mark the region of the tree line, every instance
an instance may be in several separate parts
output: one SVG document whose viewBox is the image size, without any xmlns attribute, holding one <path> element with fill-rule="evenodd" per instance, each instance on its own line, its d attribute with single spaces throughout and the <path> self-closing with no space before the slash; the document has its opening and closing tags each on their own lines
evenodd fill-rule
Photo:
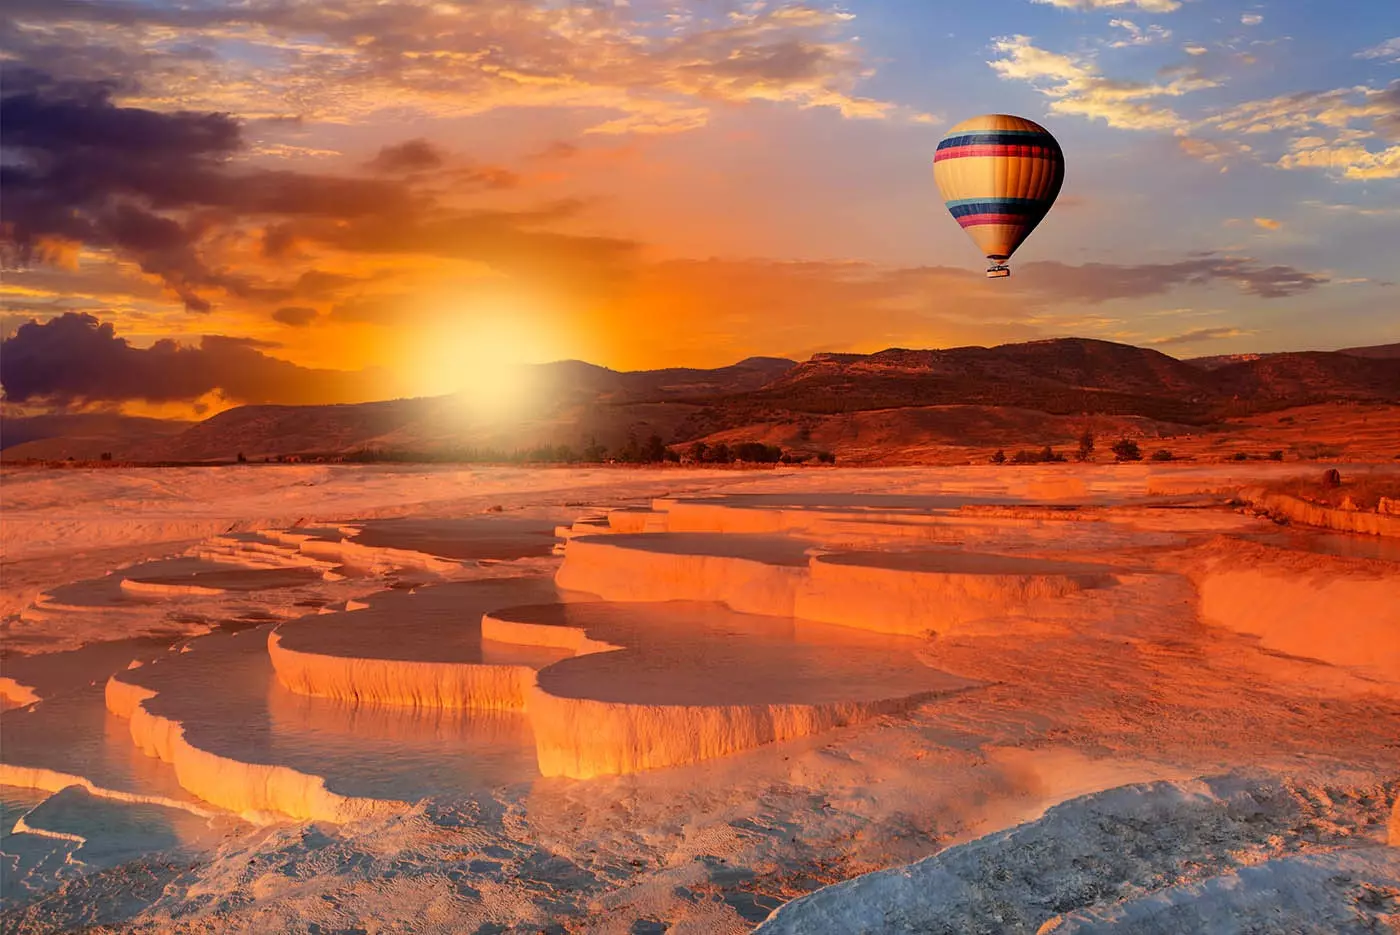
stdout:
<svg viewBox="0 0 1400 935">
<path fill-rule="evenodd" d="M 681 463 L 727 464 L 736 463 L 771 463 L 798 464 L 810 461 L 829 464 L 835 463 L 835 455 L 822 451 L 813 453 L 784 451 L 781 447 L 754 442 L 708 444 L 702 441 L 694 442 L 681 452 L 667 446 L 658 434 L 653 433 L 643 441 L 630 434 L 626 443 L 612 451 L 592 437 L 586 445 L 578 449 L 566 444 L 548 444 L 512 450 L 491 447 L 459 446 L 423 451 L 368 446 L 335 456 L 335 460 L 353 463 L 397 462 L 462 463 L 611 463 L 615 462 L 633 464 Z"/>
</svg>

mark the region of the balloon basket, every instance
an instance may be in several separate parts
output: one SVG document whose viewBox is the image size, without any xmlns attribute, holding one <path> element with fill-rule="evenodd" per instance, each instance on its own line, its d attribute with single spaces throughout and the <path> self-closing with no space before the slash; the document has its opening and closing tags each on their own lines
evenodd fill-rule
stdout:
<svg viewBox="0 0 1400 935">
<path fill-rule="evenodd" d="M 988 267 L 986 277 L 990 279 L 1001 278 L 1005 278 L 1010 276 L 1010 268 L 1005 265 L 997 264 Z"/>
</svg>

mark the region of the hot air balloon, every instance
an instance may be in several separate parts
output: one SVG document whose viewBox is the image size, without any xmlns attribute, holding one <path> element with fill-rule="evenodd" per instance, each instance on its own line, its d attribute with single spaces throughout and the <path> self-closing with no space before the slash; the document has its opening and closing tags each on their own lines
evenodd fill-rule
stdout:
<svg viewBox="0 0 1400 935">
<path fill-rule="evenodd" d="M 949 211 L 990 261 L 987 278 L 999 278 L 1011 275 L 1006 261 L 1039 224 L 1055 201 L 1064 180 L 1064 158 L 1059 144 L 1049 132 L 1032 121 L 1012 115 L 994 114 L 975 117 L 953 127 L 938 145 L 934 159 L 934 176 Z"/>
</svg>

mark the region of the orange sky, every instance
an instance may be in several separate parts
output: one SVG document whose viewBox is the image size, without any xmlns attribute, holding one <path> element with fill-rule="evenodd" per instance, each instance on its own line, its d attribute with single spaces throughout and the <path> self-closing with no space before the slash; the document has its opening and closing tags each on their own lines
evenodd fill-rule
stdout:
<svg viewBox="0 0 1400 935">
<path fill-rule="evenodd" d="M 507 363 L 579 358 L 621 369 L 723 365 L 750 355 L 805 357 L 816 351 L 987 344 L 1071 334 L 1157 347 L 1178 356 L 1399 341 L 1386 247 L 1400 235 L 1400 54 L 1366 28 L 1309 21 L 1300 14 L 1158 0 L 999 0 L 977 14 L 950 3 L 939 17 L 917 3 L 804 4 L 643 2 L 624 4 L 265 2 L 185 13 L 160 0 L 113 17 L 28 1 L 5 15 L 18 32 L 7 83 L 7 159 L 29 175 L 7 179 L 3 333 L 75 312 L 112 326 L 111 337 L 42 342 L 35 331 L 6 353 L 72 350 L 71 369 L 127 368 L 113 380 L 6 382 L 7 404 L 112 405 L 159 415 L 220 408 L 260 395 L 279 401 L 442 393 Z M 931 178 L 931 152 L 952 122 L 986 111 L 1018 112 L 1043 123 L 1062 141 L 1069 172 L 1060 203 L 1014 259 L 1011 280 L 985 281 L 981 258 L 943 208 Z M 187 374 L 169 382 L 143 375 L 171 360 L 134 354 L 166 338 L 198 351 L 203 335 L 237 337 L 179 365 L 362 372 L 353 381 L 286 371 L 260 391 Z M 1304 50 L 1321 63 L 1294 74 L 1286 66 Z"/>
</svg>

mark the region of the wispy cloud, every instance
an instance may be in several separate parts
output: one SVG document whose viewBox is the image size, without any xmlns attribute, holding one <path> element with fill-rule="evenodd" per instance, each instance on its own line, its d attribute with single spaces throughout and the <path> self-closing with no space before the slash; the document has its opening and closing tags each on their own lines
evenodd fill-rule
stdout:
<svg viewBox="0 0 1400 935">
<path fill-rule="evenodd" d="M 1256 332 L 1244 330 L 1234 327 L 1213 327 L 1194 329 L 1186 332 L 1150 340 L 1146 343 L 1153 346 L 1165 346 L 1189 344 L 1207 341 L 1223 340 L 1251 335 Z"/>
<path fill-rule="evenodd" d="M 1234 136 L 1262 136 L 1286 133 L 1295 134 L 1272 164 L 1281 169 L 1322 169 L 1348 181 L 1400 178 L 1400 80 L 1382 89 L 1360 86 L 1317 92 L 1302 92 L 1240 104 L 1201 122 L 1199 126 Z"/>
<path fill-rule="evenodd" d="M 1003 56 L 988 63 L 1003 79 L 1027 81 L 1051 99 L 1050 110 L 1055 113 L 1103 120 L 1110 126 L 1123 129 L 1184 131 L 1190 123 L 1173 109 L 1151 102 L 1163 98 L 1177 98 L 1192 92 L 1218 86 L 1218 82 L 1191 70 L 1180 70 L 1165 83 L 1147 83 L 1114 79 L 1103 76 L 1093 62 L 1082 57 L 1052 52 L 1035 46 L 1029 37 L 1018 35 L 995 40 L 994 49 Z"/>
<path fill-rule="evenodd" d="M 680 18 L 664 34 L 629 4 L 570 3 L 524 0 L 462 4 L 332 0 L 291 4 L 273 0 L 190 8 L 161 0 L 139 4 L 55 4 L 42 0 L 15 0 L 7 9 L 15 27 L 6 32 L 7 58 L 78 77 L 125 76 L 119 99 L 139 105 L 233 112 L 249 117 L 294 117 L 345 124 L 387 109 L 441 116 L 471 115 L 505 107 L 577 107 L 601 111 L 600 133 L 678 132 L 704 125 L 716 103 L 774 102 L 802 108 L 829 108 L 851 118 L 881 118 L 899 112 L 891 103 L 857 95 L 854 87 L 871 73 L 853 36 L 853 14 L 802 3 Z"/>
<path fill-rule="evenodd" d="M 1159 25 L 1149 25 L 1145 29 L 1128 19 L 1114 19 L 1110 21 L 1110 26 L 1124 30 L 1127 34 L 1126 38 L 1115 40 L 1109 43 L 1110 48 L 1122 48 L 1148 45 L 1169 40 L 1173 32 Z"/>
<path fill-rule="evenodd" d="M 1134 7 L 1151 13 L 1168 13 L 1180 9 L 1181 3 L 1177 0 L 1032 0 L 1035 2 L 1060 8 L 1084 11 L 1101 10 L 1114 10 L 1126 7 Z"/>
<path fill-rule="evenodd" d="M 1362 59 L 1378 59 L 1388 61 L 1392 63 L 1400 63 L 1400 37 L 1394 37 L 1379 44 L 1368 48 L 1356 53 L 1354 57 Z"/>
</svg>

